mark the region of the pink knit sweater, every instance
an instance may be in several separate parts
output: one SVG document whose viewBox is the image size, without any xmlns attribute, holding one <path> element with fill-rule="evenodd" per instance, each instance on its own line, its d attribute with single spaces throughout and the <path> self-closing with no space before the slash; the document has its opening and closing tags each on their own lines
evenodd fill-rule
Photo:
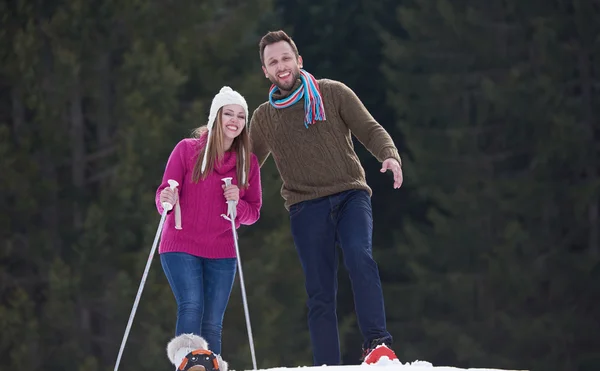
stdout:
<svg viewBox="0 0 600 371">
<path fill-rule="evenodd" d="M 223 193 L 222 178 L 232 177 L 232 184 L 238 184 L 236 173 L 236 152 L 226 152 L 223 161 L 205 180 L 200 179 L 196 184 L 192 179 L 194 165 L 206 141 L 206 135 L 196 139 L 184 139 L 176 145 L 168 160 L 161 184 L 157 189 L 155 202 L 159 213 L 164 212 L 160 200 L 160 192 L 168 186 L 167 180 L 173 179 L 180 183 L 178 187 L 182 229 L 176 230 L 174 212 L 169 212 L 166 218 L 161 237 L 159 253 L 172 252 L 183 252 L 206 258 L 231 258 L 236 257 L 235 247 L 232 233 L 231 222 L 223 218 L 220 214 L 227 214 L 227 205 Z M 259 165 L 255 155 L 251 154 L 248 181 L 249 185 L 247 189 L 240 188 L 240 198 L 237 206 L 236 229 L 242 224 L 251 225 L 258 220 L 262 203 L 262 196 Z"/>
</svg>

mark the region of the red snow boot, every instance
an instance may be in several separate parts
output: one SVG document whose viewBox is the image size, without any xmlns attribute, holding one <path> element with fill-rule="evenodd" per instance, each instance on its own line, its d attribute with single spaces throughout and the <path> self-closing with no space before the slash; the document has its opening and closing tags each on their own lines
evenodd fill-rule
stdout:
<svg viewBox="0 0 600 371">
<path fill-rule="evenodd" d="M 398 359 L 394 351 L 389 348 L 384 344 L 380 344 L 367 349 L 363 350 L 363 363 L 369 364 L 373 364 L 378 362 L 381 358 L 385 356 L 390 360 L 396 360 Z"/>
</svg>

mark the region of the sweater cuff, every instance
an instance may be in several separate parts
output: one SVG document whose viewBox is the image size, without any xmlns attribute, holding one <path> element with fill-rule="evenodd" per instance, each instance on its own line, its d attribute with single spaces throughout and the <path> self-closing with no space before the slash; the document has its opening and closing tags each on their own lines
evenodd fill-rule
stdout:
<svg viewBox="0 0 600 371">
<path fill-rule="evenodd" d="M 254 204 L 239 198 L 236 211 L 237 215 L 236 217 L 237 221 L 241 224 L 248 225 L 254 224 L 258 220 L 259 214 L 258 210 Z"/>
<path fill-rule="evenodd" d="M 237 203 L 236 208 L 236 217 L 238 221 L 242 224 L 244 224 L 243 222 L 245 218 L 248 211 L 248 207 L 249 207 L 248 203 L 244 200 L 240 198 Z"/>
<path fill-rule="evenodd" d="M 401 167 L 402 167 L 402 162 L 398 152 L 396 148 L 392 147 L 388 147 L 383 150 L 380 155 L 380 162 L 382 162 L 389 158 L 393 158 L 393 159 L 397 160 Z"/>
</svg>

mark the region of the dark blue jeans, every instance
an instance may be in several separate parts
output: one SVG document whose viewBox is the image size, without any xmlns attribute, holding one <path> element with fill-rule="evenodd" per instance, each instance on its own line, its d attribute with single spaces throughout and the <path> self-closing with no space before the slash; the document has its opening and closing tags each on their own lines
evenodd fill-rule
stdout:
<svg viewBox="0 0 600 371">
<path fill-rule="evenodd" d="M 208 343 L 210 350 L 217 354 L 221 354 L 222 323 L 233 285 L 236 272 L 236 258 L 218 259 L 210 259 L 198 257 L 185 253 L 170 252 L 161 254 L 160 258 L 163 269 L 175 297 L 177 305 L 177 318 L 175 336 L 185 333 L 192 333 L 203 337 Z"/>
<path fill-rule="evenodd" d="M 305 286 L 308 297 L 308 323 L 312 345 L 314 365 L 337 365 L 341 362 L 338 327 L 336 310 L 338 254 L 336 243 L 341 247 L 344 264 L 348 272 L 352 287 L 358 324 L 364 339 L 363 347 L 376 339 L 385 339 L 386 344 L 390 345 L 392 338 L 386 328 L 386 321 L 382 289 L 377 265 L 372 256 L 372 234 L 373 226 L 371 200 L 368 193 L 363 190 L 351 190 L 328 196 L 295 204 L 290 207 L 290 218 L 292 234 L 305 276 Z"/>
</svg>

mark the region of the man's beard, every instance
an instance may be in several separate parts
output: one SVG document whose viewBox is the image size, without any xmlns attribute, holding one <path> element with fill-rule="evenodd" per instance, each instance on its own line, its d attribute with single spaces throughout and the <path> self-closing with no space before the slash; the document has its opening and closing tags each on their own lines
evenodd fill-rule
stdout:
<svg viewBox="0 0 600 371">
<path fill-rule="evenodd" d="M 275 77 L 269 76 L 269 80 L 275 85 L 279 88 L 280 91 L 284 91 L 289 92 L 293 88 L 300 76 L 300 72 L 298 71 L 291 71 L 293 77 L 289 83 L 284 85 L 285 84 L 279 84 L 275 75 Z"/>
</svg>

